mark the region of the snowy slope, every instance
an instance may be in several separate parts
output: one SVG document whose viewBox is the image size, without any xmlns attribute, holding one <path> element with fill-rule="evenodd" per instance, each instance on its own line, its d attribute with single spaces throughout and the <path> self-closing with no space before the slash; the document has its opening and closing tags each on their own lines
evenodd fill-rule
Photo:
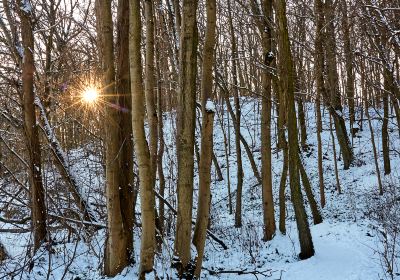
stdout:
<svg viewBox="0 0 400 280">
<path fill-rule="evenodd" d="M 348 170 L 343 170 L 342 161 L 338 161 L 340 178 L 343 194 L 339 195 L 335 189 L 334 165 L 328 113 L 324 112 L 324 117 L 322 138 L 324 151 L 324 170 L 327 205 L 322 211 L 325 222 L 319 225 L 313 225 L 310 218 L 311 229 L 316 253 L 314 257 L 303 261 L 298 260 L 299 247 L 296 226 L 290 201 L 290 196 L 287 191 L 287 235 L 277 234 L 271 242 L 262 242 L 262 229 L 261 188 L 257 184 L 244 149 L 242 153 L 245 174 L 243 196 L 243 227 L 239 229 L 234 228 L 234 215 L 230 215 L 228 211 L 227 172 L 221 126 L 216 116 L 214 150 L 224 173 L 224 180 L 220 182 L 212 180 L 212 219 L 211 230 L 228 245 L 229 250 L 224 250 L 208 238 L 202 275 L 204 279 L 300 279 L 365 280 L 388 279 L 382 257 L 383 246 L 381 242 L 384 227 L 376 221 L 377 212 L 391 198 L 400 196 L 395 186 L 400 185 L 400 154 L 394 151 L 391 153 L 392 175 L 383 176 L 383 160 L 380 152 L 379 159 L 384 187 L 392 191 L 386 191 L 384 197 L 379 196 L 369 129 L 365 120 L 364 129 L 354 141 L 355 165 Z M 26 247 L 29 242 L 30 234 L 8 234 L 0 233 L 0 238 L 13 258 L 0 267 L 0 277 L 14 271 L 21 275 L 20 270 L 24 271 L 21 279 L 46 279 L 48 274 L 50 279 L 61 279 L 64 275 L 66 279 L 103 279 L 100 271 L 105 232 L 101 230 L 89 240 L 73 240 L 69 243 L 53 245 L 51 256 L 44 250 L 34 255 L 35 265 L 30 273 L 27 264 Z M 260 131 L 259 100 L 242 98 L 242 132 L 252 149 L 257 163 L 260 168 Z M 315 196 L 319 202 L 317 159 L 316 129 L 313 104 L 306 104 L 309 152 L 303 153 L 303 161 L 312 184 Z M 74 151 L 75 170 L 79 171 L 85 176 L 80 180 L 85 189 L 92 189 L 92 196 L 101 201 L 96 190 L 101 190 L 103 180 L 99 174 L 93 175 L 91 170 L 96 164 L 92 155 L 88 159 L 81 151 Z M 169 175 L 165 186 L 173 186 L 176 175 L 176 168 L 172 163 L 175 157 L 173 128 L 175 123 L 169 114 L 165 119 L 165 131 L 166 151 L 164 159 L 165 175 Z M 169 266 L 173 245 L 173 233 L 165 237 L 163 251 L 157 256 L 155 264 L 157 275 L 165 280 L 177 278 Z M 278 189 L 282 166 L 282 155 L 274 150 L 273 159 L 273 173 L 274 199 L 276 203 L 276 221 L 278 218 Z M 230 127 L 231 153 L 229 159 L 231 188 L 234 193 L 236 186 L 236 158 L 234 146 L 234 129 Z M 138 262 L 113 279 L 137 279 Z M 400 147 L 399 133 L 390 120 L 391 150 Z M 380 135 L 381 121 L 374 119 L 373 124 L 377 146 L 381 152 Z M 135 252 L 137 261 L 140 245 L 140 229 L 135 228 Z M 53 236 L 55 240 L 62 240 L 67 231 L 57 230 Z M 166 197 L 174 204 L 173 193 L 167 193 Z M 400 208 L 400 200 L 393 199 L 398 202 L 394 207 L 395 211 Z M 396 264 L 400 265 L 400 257 L 397 250 Z M 370 110 L 371 117 L 377 117 L 376 111 Z M 194 193 L 196 209 L 197 192 Z M 273 129 L 273 143 L 275 143 L 275 133 Z M 235 271 L 246 272 L 239 275 Z M 233 195 L 233 204 L 237 196 Z M 399 266 L 393 272 L 399 272 Z M 96 172 L 102 169 L 97 166 Z M 52 268 L 49 273 L 49 262 Z M 337 153 L 339 147 L 336 141 Z M 227 121 L 225 112 L 225 126 Z M 0 227 L 6 226 L 0 223 Z"/>
</svg>

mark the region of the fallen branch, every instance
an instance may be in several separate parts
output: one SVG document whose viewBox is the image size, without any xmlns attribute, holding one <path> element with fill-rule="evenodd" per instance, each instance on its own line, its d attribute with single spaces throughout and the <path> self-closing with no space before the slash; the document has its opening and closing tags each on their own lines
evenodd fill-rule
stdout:
<svg viewBox="0 0 400 280">
<path fill-rule="evenodd" d="M 252 270 L 246 270 L 248 269 L 240 270 L 214 270 L 203 267 L 202 269 L 208 271 L 210 275 L 230 274 L 244 275 L 249 274 L 253 275 L 258 279 L 257 275 L 258 276 L 269 277 L 272 277 L 272 274 L 273 270 L 269 269 L 264 271 Z"/>
<path fill-rule="evenodd" d="M 43 122 L 43 127 L 41 127 L 45 134 L 46 138 L 49 143 L 57 164 L 56 165 L 60 172 L 67 182 L 71 193 L 75 201 L 79 208 L 83 213 L 83 219 L 90 222 L 95 221 L 95 217 L 92 212 L 87 201 L 85 200 L 83 195 L 78 185 L 77 180 L 73 173 L 71 171 L 69 167 L 68 161 L 63 150 L 56 137 L 51 127 L 47 117 L 46 113 L 42 104 L 38 96 L 35 96 L 35 103 L 38 108 L 40 112 L 40 116 Z"/>
</svg>

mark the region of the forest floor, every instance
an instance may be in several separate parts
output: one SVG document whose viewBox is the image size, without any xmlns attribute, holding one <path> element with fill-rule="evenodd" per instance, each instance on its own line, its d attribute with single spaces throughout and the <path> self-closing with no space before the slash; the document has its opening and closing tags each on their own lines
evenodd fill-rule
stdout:
<svg viewBox="0 0 400 280">
<path fill-rule="evenodd" d="M 323 112 L 323 146 L 326 205 L 322 211 L 324 222 L 313 226 L 307 200 L 305 199 L 316 253 L 314 257 L 302 261 L 298 259 L 299 245 L 288 184 L 286 190 L 287 220 L 287 235 L 281 235 L 278 230 L 273 240 L 268 242 L 262 242 L 262 219 L 261 188 L 257 183 L 246 154 L 242 146 L 244 174 L 243 197 L 243 227 L 234 228 L 234 214 L 228 214 L 228 180 L 222 129 L 216 114 L 214 151 L 222 168 L 224 180 L 217 182 L 213 166 L 211 225 L 211 231 L 228 245 L 228 249 L 224 250 L 211 239 L 207 239 L 202 279 L 264 279 L 301 280 L 305 279 L 346 280 L 400 279 L 399 237 L 393 238 L 391 228 L 399 228 L 400 206 L 400 155 L 398 151 L 400 145 L 399 132 L 394 119 L 389 120 L 392 173 L 383 176 L 383 159 L 381 151 L 381 124 L 379 112 L 371 110 L 381 172 L 385 192 L 383 196 L 378 196 L 378 187 L 368 123 L 364 121 L 363 128 L 353 140 L 355 162 L 349 170 L 343 170 L 343 162 L 338 160 L 339 178 L 343 194 L 339 195 L 336 189 L 332 140 L 329 128 L 329 116 L 327 111 Z M 88 240 L 71 239 L 69 243 L 61 242 L 67 234 L 65 230 L 52 229 L 54 243 L 50 251 L 43 249 L 31 258 L 27 252 L 31 237 L 29 233 L 0 233 L 0 240 L 5 246 L 11 258 L 0 266 L 0 278 L 10 279 L 12 274 L 19 279 L 106 279 L 101 276 L 101 266 L 104 247 L 105 231 L 100 229 Z M 92 200 L 105 202 L 101 194 L 104 181 L 98 158 L 82 148 L 69 153 L 70 159 L 82 185 Z M 252 149 L 256 162 L 260 169 L 260 130 L 259 101 L 242 98 L 242 133 Z M 315 197 L 319 201 L 316 128 L 313 105 L 305 103 L 309 150 L 303 153 L 303 162 L 311 182 Z M 169 115 L 164 117 L 166 150 L 164 161 L 167 188 L 174 186 L 176 172 L 175 157 L 174 120 Z M 173 231 L 165 235 L 162 253 L 158 254 L 155 261 L 156 273 L 162 279 L 176 279 L 176 274 L 170 267 L 174 239 Z M 278 192 L 282 166 L 282 153 L 273 150 L 273 180 L 276 221 L 279 217 Z M 230 127 L 231 152 L 229 159 L 229 166 L 233 208 L 236 200 L 236 156 L 234 146 L 234 129 Z M 112 279 L 137 279 L 138 264 L 134 264 Z M 139 260 L 140 228 L 135 228 L 135 259 Z M 166 191 L 166 199 L 175 205 L 175 193 Z M 197 189 L 197 176 L 194 197 L 194 218 L 196 213 Z M 392 279 L 386 260 L 393 265 Z M 0 222 L 0 228 L 6 228 L 10 226 Z M 273 130 L 273 146 L 275 147 L 275 134 Z M 174 216 L 167 210 L 166 217 Z M 226 111 L 223 117 L 227 126 Z M 339 155 L 339 147 L 336 141 L 336 150 Z M 35 265 L 30 267 L 33 259 Z"/>
</svg>

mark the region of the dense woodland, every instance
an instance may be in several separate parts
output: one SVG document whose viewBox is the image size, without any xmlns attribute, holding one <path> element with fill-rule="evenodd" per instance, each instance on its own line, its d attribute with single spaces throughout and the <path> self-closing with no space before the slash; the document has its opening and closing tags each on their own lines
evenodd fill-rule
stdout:
<svg viewBox="0 0 400 280">
<path fill-rule="evenodd" d="M 400 0 L 134 0 L 1 0 L 0 10 L 0 279 L 99 279 L 105 276 L 126 279 L 395 279 L 400 276 Z M 349 267 L 354 272 L 333 278 L 322 278 L 307 268 L 311 261 L 324 273 L 324 252 L 334 259 L 329 266 L 345 271 L 343 254 L 349 254 L 348 262 L 373 258 L 376 270 L 368 270 L 368 278 L 361 276 L 362 268 Z M 331 235 L 343 240 L 358 231 L 367 244 L 360 255 L 339 246 L 326 249 Z M 309 274 L 303 278 L 293 267 Z"/>
</svg>

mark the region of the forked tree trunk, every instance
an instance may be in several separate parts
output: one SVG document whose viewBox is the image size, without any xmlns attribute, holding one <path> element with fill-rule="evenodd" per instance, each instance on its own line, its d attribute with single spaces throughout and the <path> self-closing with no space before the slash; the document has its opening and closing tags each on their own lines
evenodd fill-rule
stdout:
<svg viewBox="0 0 400 280">
<path fill-rule="evenodd" d="M 182 275 L 187 269 L 188 264 L 191 259 L 190 247 L 191 241 L 191 230 L 192 212 L 193 190 L 194 164 L 194 152 L 195 118 L 196 85 L 197 65 L 197 53 L 198 37 L 197 30 L 196 13 L 198 2 L 197 0 L 185 0 L 183 3 L 183 9 L 181 27 L 179 62 L 180 64 L 178 104 L 177 117 L 177 148 L 178 170 L 177 192 L 178 196 L 178 208 L 174 249 L 176 257 L 174 263 L 178 269 L 179 274 Z"/>
<path fill-rule="evenodd" d="M 145 279 L 145 275 L 153 270 L 155 247 L 155 196 L 152 179 L 153 177 L 151 165 L 150 153 L 144 128 L 144 118 L 145 114 L 144 103 L 144 95 L 142 75 L 141 48 L 141 27 L 140 4 L 140 0 L 133 0 L 129 2 L 129 46 L 130 66 L 132 105 L 132 126 L 135 146 L 134 146 L 139 168 L 140 191 L 142 222 L 141 249 L 140 250 L 140 264 L 139 273 L 140 279 Z"/>
<path fill-rule="evenodd" d="M 286 0 L 276 0 L 276 9 L 278 29 L 279 62 L 278 71 L 281 84 L 287 102 L 286 106 L 288 114 L 287 125 L 288 132 L 289 164 L 289 171 L 291 194 L 295 215 L 299 236 L 301 251 L 299 255 L 300 259 L 306 259 L 314 255 L 314 248 L 303 200 L 300 186 L 299 169 L 301 162 L 299 156 L 299 150 L 297 130 L 296 112 L 295 107 L 294 96 L 295 92 L 294 88 L 293 65 L 287 24 L 286 11 Z"/>
<path fill-rule="evenodd" d="M 211 184 L 211 164 L 213 152 L 213 127 L 215 111 L 212 105 L 212 90 L 213 84 L 212 69 L 214 62 L 214 51 L 216 27 L 216 0 L 206 0 L 207 19 L 206 32 L 203 53 L 201 84 L 202 114 L 201 147 L 199 170 L 199 191 L 198 210 L 193 239 L 193 243 L 196 247 L 197 253 L 194 276 L 199 280 L 201 271 L 207 230 L 208 225 L 211 199 L 210 182 Z"/>
<path fill-rule="evenodd" d="M 45 199 L 45 193 L 42 180 L 42 171 L 40 143 L 34 102 L 35 98 L 34 87 L 34 73 L 35 69 L 34 62 L 34 41 L 32 25 L 32 11 L 28 9 L 31 5 L 29 0 L 24 1 L 18 0 L 17 2 L 21 25 L 21 32 L 23 51 L 24 56 L 22 64 L 22 81 L 23 99 L 24 129 L 26 140 L 26 146 L 29 157 L 29 172 L 30 194 L 31 216 L 31 223 L 33 235 L 33 247 L 34 251 L 38 250 L 43 242 L 47 240 L 46 212 Z"/>
</svg>

